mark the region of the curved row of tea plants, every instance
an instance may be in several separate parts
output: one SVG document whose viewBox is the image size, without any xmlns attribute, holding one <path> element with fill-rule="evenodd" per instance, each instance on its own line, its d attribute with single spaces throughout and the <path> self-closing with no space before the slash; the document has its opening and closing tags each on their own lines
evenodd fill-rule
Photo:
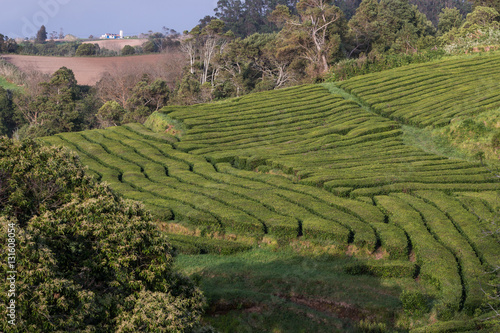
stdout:
<svg viewBox="0 0 500 333">
<path fill-rule="evenodd" d="M 479 164 L 447 159 L 404 144 L 399 124 L 362 109 L 356 103 L 331 94 L 322 86 L 302 86 L 270 93 L 255 94 L 231 101 L 180 108 L 172 107 L 161 109 L 170 118 L 183 123 L 187 127 L 180 142 L 173 144 L 177 149 L 207 158 L 211 163 L 228 162 L 239 168 L 264 172 L 276 169 L 293 177 L 301 184 L 320 186 L 338 195 L 372 195 L 413 190 L 437 189 L 446 190 L 490 190 L 495 188 L 490 172 Z"/>
<path fill-rule="evenodd" d="M 500 79 L 500 53 L 488 54 L 456 59 L 448 59 L 425 64 L 404 67 L 383 72 L 356 77 L 349 80 L 337 83 L 339 87 L 360 98 L 372 107 L 377 113 L 389 118 L 409 125 L 423 127 L 429 126 L 438 127 L 446 125 L 455 118 L 477 114 L 487 110 L 497 109 L 500 105 L 500 96 L 498 92 L 498 83 Z"/>
</svg>

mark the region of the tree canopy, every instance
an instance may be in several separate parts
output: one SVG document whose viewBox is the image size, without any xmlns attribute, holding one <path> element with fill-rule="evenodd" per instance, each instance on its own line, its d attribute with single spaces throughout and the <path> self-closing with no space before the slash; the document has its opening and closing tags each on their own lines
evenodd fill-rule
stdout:
<svg viewBox="0 0 500 333">
<path fill-rule="evenodd" d="M 173 249 L 169 244 L 167 237 L 158 230 L 150 215 L 137 203 L 120 199 L 104 184 L 100 184 L 85 174 L 77 156 L 62 148 L 43 146 L 33 141 L 20 142 L 0 137 L 0 224 L 4 232 L 0 233 L 0 241 L 7 245 L 7 229 L 15 232 L 15 268 L 16 272 L 15 297 L 4 292 L 0 296 L 0 311 L 7 313 L 7 304 L 14 298 L 16 307 L 16 325 L 12 326 L 5 320 L 0 321 L 0 330 L 12 332 L 85 332 L 144 332 L 148 331 L 193 332 L 198 326 L 205 301 L 199 289 L 188 279 L 173 270 Z M 0 266 L 2 276 L 13 270 L 3 259 Z"/>
</svg>

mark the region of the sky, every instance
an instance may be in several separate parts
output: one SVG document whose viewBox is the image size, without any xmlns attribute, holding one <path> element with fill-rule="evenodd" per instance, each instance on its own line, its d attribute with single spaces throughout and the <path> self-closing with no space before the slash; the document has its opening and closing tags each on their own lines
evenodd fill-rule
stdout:
<svg viewBox="0 0 500 333">
<path fill-rule="evenodd" d="M 179 32 L 190 30 L 197 25 L 199 20 L 207 15 L 215 15 L 213 10 L 217 5 L 217 0 L 78 0 L 9 0 L 4 3 L 0 12 L 0 33 L 12 38 L 27 37 L 35 36 L 40 26 L 44 24 L 49 35 L 53 30 L 59 32 L 62 27 L 64 34 L 71 34 L 81 38 L 86 38 L 92 35 L 98 37 L 106 33 L 118 33 L 122 29 L 126 37 L 150 31 L 161 32 L 164 26 Z"/>
</svg>

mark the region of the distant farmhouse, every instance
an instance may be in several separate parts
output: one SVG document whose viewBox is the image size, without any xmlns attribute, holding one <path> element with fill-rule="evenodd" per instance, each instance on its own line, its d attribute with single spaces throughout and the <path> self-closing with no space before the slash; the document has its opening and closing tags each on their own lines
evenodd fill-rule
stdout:
<svg viewBox="0 0 500 333">
<path fill-rule="evenodd" d="M 107 33 L 101 36 L 100 39 L 123 39 L 123 29 L 122 31 L 121 29 L 119 34 L 115 34 Z"/>
</svg>

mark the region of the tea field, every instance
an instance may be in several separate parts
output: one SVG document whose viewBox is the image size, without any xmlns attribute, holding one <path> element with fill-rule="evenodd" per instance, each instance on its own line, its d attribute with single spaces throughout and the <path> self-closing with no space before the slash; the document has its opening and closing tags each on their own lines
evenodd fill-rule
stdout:
<svg viewBox="0 0 500 333">
<path fill-rule="evenodd" d="M 404 143 L 402 125 L 418 127 L 441 127 L 462 116 L 469 116 L 500 108 L 500 55 L 493 55 L 465 57 L 405 67 L 371 75 L 360 76 L 334 85 L 342 94 L 332 93 L 323 85 L 307 85 L 255 94 L 220 102 L 185 107 L 169 106 L 152 115 L 145 125 L 135 124 L 76 133 L 66 133 L 42 139 L 48 144 L 63 145 L 77 152 L 89 171 L 125 198 L 142 201 L 158 218 L 207 235 L 225 235 L 225 239 L 172 235 L 173 242 L 185 253 L 235 253 L 266 244 L 309 244 L 360 259 L 342 266 L 342 272 L 353 278 L 368 276 L 387 281 L 407 281 L 400 284 L 425 296 L 424 319 L 408 319 L 402 323 L 394 319 L 388 328 L 399 330 L 425 328 L 426 332 L 474 331 L 486 325 L 484 321 L 471 319 L 480 314 L 491 274 L 484 274 L 500 264 L 500 244 L 494 236 L 500 203 L 498 175 L 482 163 L 450 158 L 430 153 Z M 188 256 L 179 259 L 194 270 Z M 403 303 L 408 318 L 413 310 Z M 297 295 L 285 295 L 288 301 Z"/>
</svg>

